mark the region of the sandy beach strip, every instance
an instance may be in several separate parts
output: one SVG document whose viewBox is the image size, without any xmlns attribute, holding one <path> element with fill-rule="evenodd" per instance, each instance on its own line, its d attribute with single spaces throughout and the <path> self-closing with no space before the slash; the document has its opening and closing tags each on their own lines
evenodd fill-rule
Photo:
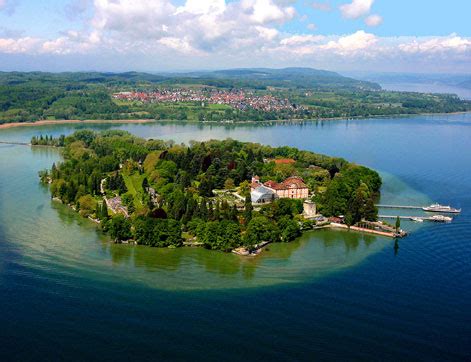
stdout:
<svg viewBox="0 0 471 362">
<path fill-rule="evenodd" d="M 60 124 L 114 124 L 137 123 L 150 123 L 155 122 L 155 120 L 147 119 L 137 119 L 135 120 L 43 120 L 35 122 L 17 122 L 0 124 L 0 129 L 4 129 L 16 127 L 28 127 L 49 125 Z"/>
</svg>

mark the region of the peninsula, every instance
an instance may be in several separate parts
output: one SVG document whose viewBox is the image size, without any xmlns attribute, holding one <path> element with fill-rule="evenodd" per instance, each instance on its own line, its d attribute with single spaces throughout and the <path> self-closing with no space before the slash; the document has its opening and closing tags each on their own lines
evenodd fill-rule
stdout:
<svg viewBox="0 0 471 362">
<path fill-rule="evenodd" d="M 50 187 L 51 196 L 70 205 L 83 216 L 95 220 L 114 240 L 158 247 L 178 247 L 186 245 L 199 245 L 209 249 L 249 253 L 270 242 L 290 242 L 304 231 L 332 223 L 339 225 L 363 227 L 378 220 L 375 202 L 379 197 L 382 180 L 376 171 L 343 160 L 289 147 L 271 147 L 253 143 L 245 143 L 233 140 L 200 142 L 192 142 L 188 145 L 158 140 L 145 140 L 117 130 L 98 132 L 80 130 L 69 136 L 56 138 L 46 136 L 32 139 L 32 144 L 62 147 L 64 161 L 40 173 L 41 180 Z"/>
</svg>

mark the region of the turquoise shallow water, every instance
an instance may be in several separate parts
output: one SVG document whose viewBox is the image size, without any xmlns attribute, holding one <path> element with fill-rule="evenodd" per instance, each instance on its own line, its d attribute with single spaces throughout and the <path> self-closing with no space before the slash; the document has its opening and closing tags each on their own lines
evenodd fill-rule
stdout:
<svg viewBox="0 0 471 362">
<path fill-rule="evenodd" d="M 383 203 L 425 204 L 436 201 L 463 208 L 464 212 L 450 225 L 405 225 L 412 233 L 395 252 L 392 240 L 343 232 L 311 232 L 292 244 L 277 244 L 259 258 L 251 259 L 197 249 L 162 250 L 109 244 L 93 225 L 66 208 L 51 202 L 47 191 L 37 183 L 37 172 L 61 158 L 55 150 L 0 145 L 0 326 L 0 356 L 4 359 L 125 359 L 129 356 L 145 359 L 242 359 L 426 359 L 465 359 L 470 354 L 471 254 L 470 212 L 471 208 L 471 115 L 454 115 L 375 120 L 366 120 L 254 126 L 235 126 L 156 124 L 115 126 L 143 137 L 173 139 L 178 142 L 226 137 L 275 145 L 285 144 L 343 157 L 378 169 L 384 177 Z M 27 141 L 32 135 L 69 133 L 82 126 L 59 125 L 34 128 L 19 128 L 0 131 L 0 140 Z M 111 126 L 94 126 L 96 130 Z"/>
</svg>

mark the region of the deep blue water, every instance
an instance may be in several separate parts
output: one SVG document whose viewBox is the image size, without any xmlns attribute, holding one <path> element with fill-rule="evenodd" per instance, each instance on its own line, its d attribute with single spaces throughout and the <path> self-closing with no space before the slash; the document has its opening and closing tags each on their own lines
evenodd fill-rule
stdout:
<svg viewBox="0 0 471 362">
<path fill-rule="evenodd" d="M 5 360 L 43 360 L 74 359 L 126 360 L 133 359 L 160 360 L 366 360 L 470 360 L 471 347 L 471 115 L 329 122 L 295 125 L 225 127 L 221 126 L 125 125 L 116 127 L 146 137 L 173 139 L 184 142 L 194 139 L 223 138 L 229 137 L 275 145 L 285 144 L 338 156 L 373 167 L 404 182 L 408 189 L 402 197 L 421 197 L 463 208 L 463 213 L 448 225 L 427 224 L 399 242 L 399 249 L 395 252 L 392 241 L 373 240 L 371 246 L 380 246 L 348 265 L 314 277 L 304 276 L 297 282 L 268 284 L 244 289 L 244 280 L 258 280 L 250 274 L 268 268 L 269 264 L 243 266 L 248 274 L 237 279 L 238 288 L 230 288 L 235 279 L 223 279 L 227 285 L 209 289 L 179 290 L 178 274 L 171 280 L 177 287 L 171 290 L 150 285 L 178 272 L 182 264 L 165 264 L 164 270 L 146 263 L 146 256 L 139 260 L 142 266 L 130 263 L 125 250 L 110 252 L 107 243 L 102 243 L 95 229 L 73 215 L 50 205 L 47 192 L 37 184 L 36 173 L 60 157 L 52 151 L 31 151 L 20 146 L 0 146 L 0 359 Z M 34 134 L 71 133 L 77 125 L 0 130 L 0 140 L 27 140 Z M 206 265 L 206 271 L 194 273 L 194 278 L 206 278 L 205 274 L 223 274 L 222 266 Z M 280 275 L 298 253 L 279 258 Z M 342 251 L 352 259 L 359 241 L 352 240 Z M 313 240 L 328 247 L 340 237 L 333 240 Z"/>
</svg>

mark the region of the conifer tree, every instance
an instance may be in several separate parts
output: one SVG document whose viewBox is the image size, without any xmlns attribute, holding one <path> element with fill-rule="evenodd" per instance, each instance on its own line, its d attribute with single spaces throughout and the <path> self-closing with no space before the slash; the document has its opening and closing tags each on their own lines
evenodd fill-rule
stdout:
<svg viewBox="0 0 471 362">
<path fill-rule="evenodd" d="M 236 205 L 234 204 L 231 208 L 229 212 L 229 220 L 236 221 L 238 221 L 238 210 Z"/>
<path fill-rule="evenodd" d="M 101 205 L 100 212 L 100 217 L 98 217 L 102 220 L 107 220 L 109 217 L 107 205 L 105 200 L 103 200 Z"/>
<path fill-rule="evenodd" d="M 147 191 L 149 187 L 149 183 L 147 177 L 145 177 L 142 182 L 142 186 L 143 190 L 147 192 Z"/>
<path fill-rule="evenodd" d="M 395 225 L 396 231 L 396 233 L 400 233 L 399 232 L 401 225 L 401 221 L 399 216 L 397 216 Z"/>
<path fill-rule="evenodd" d="M 245 223 L 248 224 L 252 218 L 253 205 L 252 204 L 250 195 L 247 195 L 245 201 L 245 211 L 244 213 Z"/>
<path fill-rule="evenodd" d="M 217 201 L 215 206 L 214 213 L 214 219 L 215 221 L 219 221 L 220 219 L 220 203 L 221 202 Z"/>
</svg>

